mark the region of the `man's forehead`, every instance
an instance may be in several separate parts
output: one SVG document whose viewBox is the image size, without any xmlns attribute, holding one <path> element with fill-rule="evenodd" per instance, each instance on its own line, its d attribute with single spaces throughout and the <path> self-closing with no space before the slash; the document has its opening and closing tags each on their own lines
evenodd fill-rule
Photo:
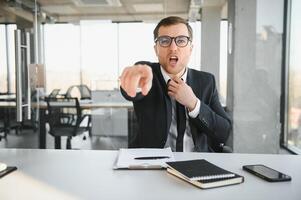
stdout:
<svg viewBox="0 0 301 200">
<path fill-rule="evenodd" d="M 177 24 L 164 26 L 160 26 L 160 27 L 158 31 L 159 35 L 163 35 L 169 33 L 167 34 L 180 35 L 188 35 L 188 30 L 185 24 L 181 23 Z"/>
</svg>

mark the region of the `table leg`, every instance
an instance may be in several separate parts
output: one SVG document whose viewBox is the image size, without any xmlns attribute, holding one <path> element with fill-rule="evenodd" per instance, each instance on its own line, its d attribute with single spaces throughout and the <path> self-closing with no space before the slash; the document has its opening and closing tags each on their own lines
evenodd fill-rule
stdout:
<svg viewBox="0 0 301 200">
<path fill-rule="evenodd" d="M 40 116 L 39 122 L 40 120 L 39 127 L 39 148 L 42 149 L 46 149 L 46 109 L 39 109 L 39 118 Z"/>
</svg>

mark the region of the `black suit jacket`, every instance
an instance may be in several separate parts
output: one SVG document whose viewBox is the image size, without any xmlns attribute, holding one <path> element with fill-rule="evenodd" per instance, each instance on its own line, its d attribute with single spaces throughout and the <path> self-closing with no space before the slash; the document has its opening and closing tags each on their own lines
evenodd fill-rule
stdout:
<svg viewBox="0 0 301 200">
<path fill-rule="evenodd" d="M 212 74 L 191 69 L 188 69 L 187 76 L 187 83 L 192 89 L 194 93 L 200 100 L 201 104 L 198 116 L 194 119 L 189 117 L 189 121 L 191 132 L 195 147 L 195 151 L 203 152 L 218 151 L 218 147 L 220 143 L 225 143 L 228 137 L 231 127 L 231 121 L 227 114 L 224 110 L 219 101 L 218 93 L 216 88 L 214 76 Z M 146 97 L 139 93 L 133 98 L 127 95 L 125 91 L 121 88 L 122 95 L 128 100 L 132 100 L 139 127 L 138 134 L 129 139 L 130 142 L 129 147 L 158 148 L 163 148 L 165 145 L 171 122 L 172 112 L 171 100 L 167 93 L 167 87 L 165 81 L 161 72 L 159 63 L 152 63 L 143 61 L 136 64 L 148 64 L 152 69 L 153 74 L 152 87 Z"/>
</svg>

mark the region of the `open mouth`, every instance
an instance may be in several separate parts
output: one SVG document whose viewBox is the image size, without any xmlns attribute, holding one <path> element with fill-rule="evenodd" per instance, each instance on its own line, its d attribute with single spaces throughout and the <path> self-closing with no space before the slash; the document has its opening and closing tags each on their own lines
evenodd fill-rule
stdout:
<svg viewBox="0 0 301 200">
<path fill-rule="evenodd" d="M 169 59 L 170 64 L 172 65 L 176 65 L 178 61 L 178 57 L 176 56 L 171 56 Z"/>
</svg>

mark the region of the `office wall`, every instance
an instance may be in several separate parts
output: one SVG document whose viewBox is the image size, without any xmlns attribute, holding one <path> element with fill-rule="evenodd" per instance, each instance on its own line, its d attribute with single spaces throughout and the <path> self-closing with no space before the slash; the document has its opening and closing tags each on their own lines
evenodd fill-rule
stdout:
<svg viewBox="0 0 301 200">
<path fill-rule="evenodd" d="M 280 124 L 280 86 L 282 41 L 283 7 L 283 0 L 259 0 L 255 1 L 243 0 L 229 1 L 229 24 L 232 24 L 232 48 L 228 58 L 228 85 L 227 106 L 233 119 L 233 137 L 232 141 L 234 152 L 249 153 L 279 153 Z"/>
</svg>

